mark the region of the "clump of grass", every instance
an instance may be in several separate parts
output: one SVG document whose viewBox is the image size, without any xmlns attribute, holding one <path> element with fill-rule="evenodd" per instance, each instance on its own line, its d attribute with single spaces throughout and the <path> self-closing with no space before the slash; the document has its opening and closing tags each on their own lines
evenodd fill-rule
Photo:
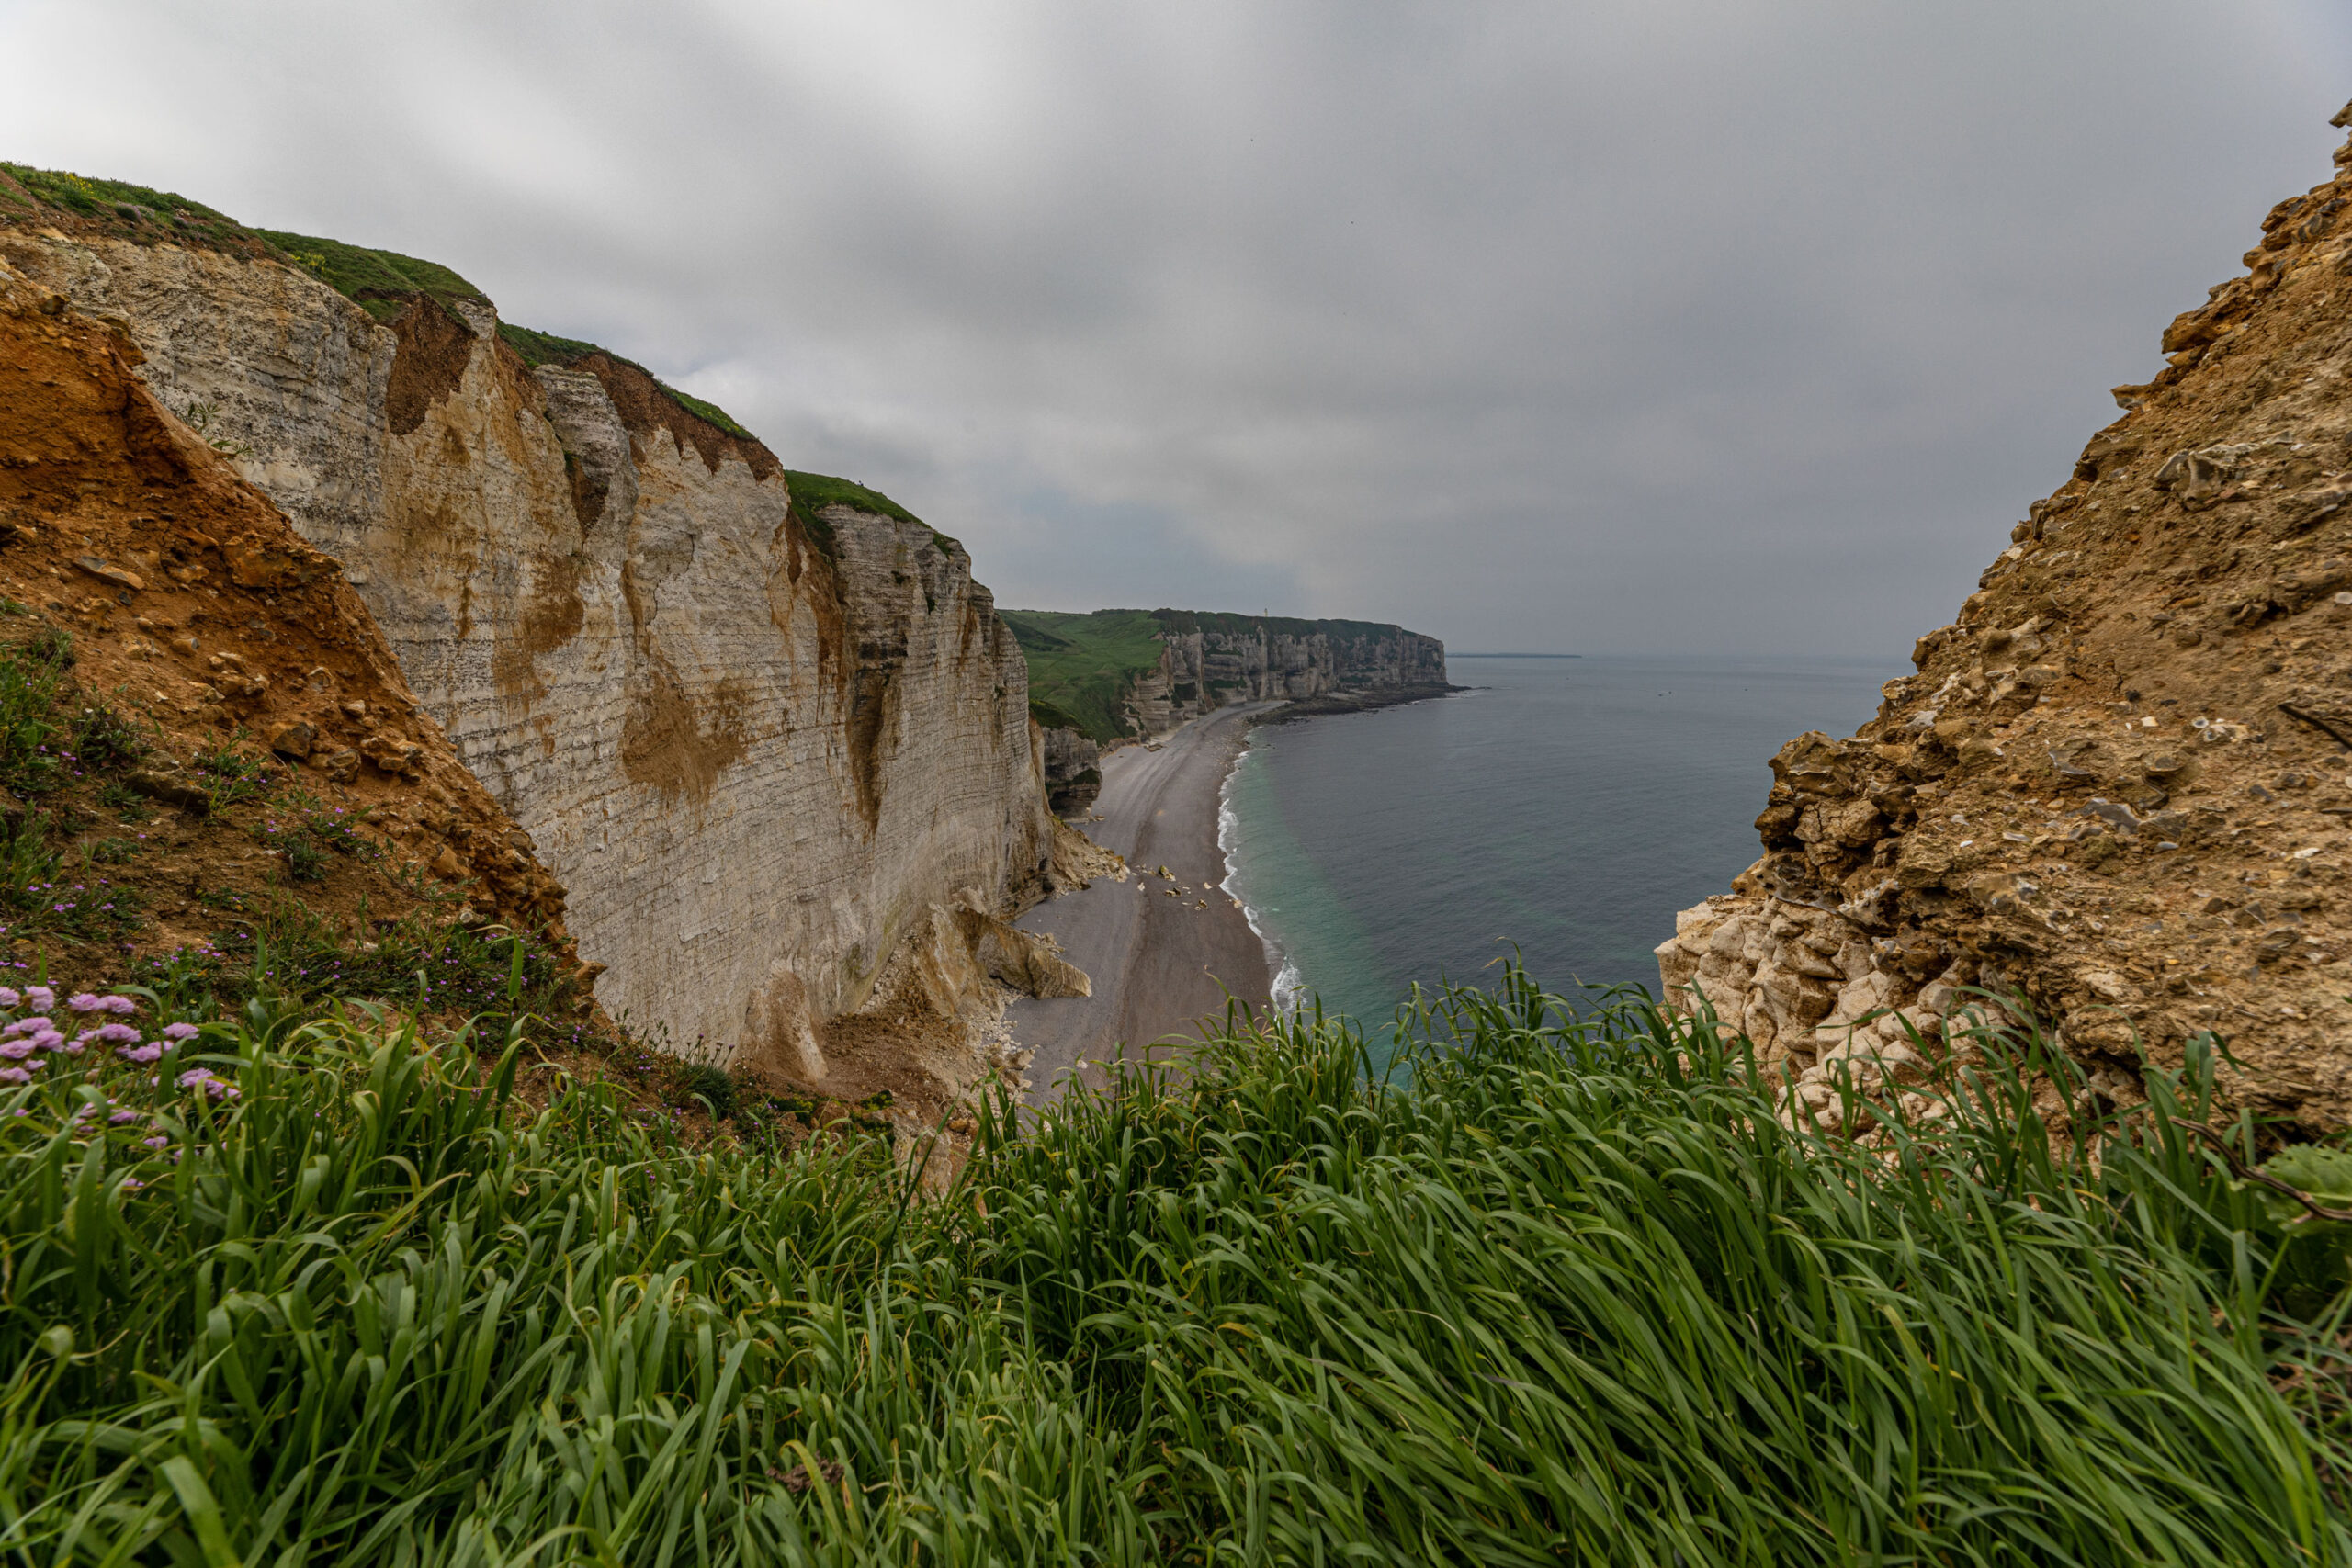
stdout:
<svg viewBox="0 0 2352 1568">
<path fill-rule="evenodd" d="M 233 738 L 220 741 L 197 754 L 193 761 L 195 774 L 206 796 L 208 813 L 217 815 L 232 806 L 263 797 L 278 784 L 282 772 L 266 755 L 245 750 Z"/>
<path fill-rule="evenodd" d="M 1423 1011 L 1402 1083 L 1367 1083 L 1362 1039 L 1315 1019 L 1229 1031 L 1187 1076 L 1129 1066 L 1018 1137 L 1009 1100 L 984 1115 L 972 1163 L 946 1201 L 915 1200 L 919 1150 L 895 1164 L 879 1140 L 684 1149 L 595 1085 L 567 1084 L 540 1112 L 509 1098 L 526 1048 L 519 1030 L 430 1034 L 362 1007 L 305 1022 L 258 1004 L 156 1068 L 48 1076 L 0 1095 L 0 1547 L 27 1561 L 438 1562 L 521 1561 L 533 1541 L 611 1562 L 2278 1563 L 2352 1562 L 2343 1506 L 2341 1238 L 2290 1227 L 2184 1129 L 2212 1119 L 2211 1056 L 2150 1077 L 2145 1109 L 2081 1114 L 2063 1142 L 2033 1117 L 2033 1080 L 2064 1066 L 2030 1037 L 1953 1088 L 1946 1117 L 1861 1147 L 1783 1128 L 1740 1055 L 1630 999 L 1577 1012 L 1513 973 L 1497 995 L 1450 991 Z M 2319 1315 L 2290 1315 L 2280 1281 L 2293 1250 L 2311 1247 Z"/>
<path fill-rule="evenodd" d="M 277 806 L 252 826 L 253 835 L 278 856 L 289 880 L 300 883 L 322 883 L 328 874 L 331 852 L 347 856 L 373 858 L 379 852 L 374 845 L 356 831 L 356 818 L 346 809 L 328 805 L 309 790 L 288 786 L 277 798 Z"/>
</svg>

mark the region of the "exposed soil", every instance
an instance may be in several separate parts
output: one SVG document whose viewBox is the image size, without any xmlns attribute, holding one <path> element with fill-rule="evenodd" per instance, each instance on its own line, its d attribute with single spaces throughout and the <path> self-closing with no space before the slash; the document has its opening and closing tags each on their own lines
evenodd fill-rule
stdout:
<svg viewBox="0 0 2352 1568">
<path fill-rule="evenodd" d="M 462 765 L 401 681 L 392 657 L 334 561 L 311 548 L 232 464 L 156 401 L 133 372 L 138 351 L 108 324 L 74 313 L 60 297 L 0 276 L 0 592 L 15 608 L 0 615 L 0 643 L 29 649 L 50 627 L 70 635 L 74 700 L 119 714 L 143 755 L 17 803 L 49 818 L 51 839 L 75 859 L 108 840 L 107 884 L 130 892 L 145 918 L 99 942 L 18 930 L 12 938 L 76 967 L 205 942 L 226 911 L 291 898 L 318 916 L 381 919 L 446 905 L 452 915 L 548 930 L 562 942 L 562 890 L 536 862 L 529 844 Z M 348 827 L 349 852 L 330 852 L 315 875 L 299 875 L 284 842 L 296 817 L 319 815 Z M 244 801 L 223 801 L 220 774 L 198 760 L 232 757 L 265 776 Z"/>
<path fill-rule="evenodd" d="M 2170 364 L 2153 382 L 2116 389 L 2126 414 L 2091 440 L 2069 480 L 2033 508 L 1951 624 L 1918 640 L 1916 675 L 1889 682 L 1879 716 L 1847 741 L 1809 734 L 1782 750 L 1758 829 L 1767 852 L 1725 897 L 1688 912 L 1660 960 L 1669 987 L 1696 982 L 1720 1014 L 1815 1079 L 1875 1010 L 1895 1009 L 1931 1043 L 1966 987 L 2017 993 L 2109 1092 L 2128 1093 L 2139 1052 L 2177 1064 L 2192 1036 L 2220 1038 L 2243 1065 L 2224 1074 L 2239 1103 L 2319 1132 L 2352 1122 L 2352 182 L 2342 175 L 2274 209 L 2246 266 L 2164 333 Z"/>
</svg>

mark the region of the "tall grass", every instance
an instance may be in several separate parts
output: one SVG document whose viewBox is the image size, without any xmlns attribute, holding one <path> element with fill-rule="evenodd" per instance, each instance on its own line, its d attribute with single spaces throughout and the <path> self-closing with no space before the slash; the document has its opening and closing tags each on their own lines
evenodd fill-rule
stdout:
<svg viewBox="0 0 2352 1568">
<path fill-rule="evenodd" d="M 1896 1126 L 1867 1150 L 1783 1128 L 1734 1058 L 1631 1003 L 1579 1017 L 1514 974 L 1498 995 L 1450 992 L 1427 1014 L 1411 1089 L 1363 1084 L 1361 1041 L 1314 1021 L 1233 1032 L 1187 1077 L 1139 1067 L 1032 1126 L 996 1105 L 953 1195 L 928 1201 L 878 1142 L 810 1145 L 790 1156 L 670 1145 L 585 1085 L 534 1113 L 509 1099 L 520 1040 L 427 1039 L 363 1010 L 304 1021 L 254 1007 L 152 1067 L 36 1083 L 0 1106 L 0 1549 L 28 1563 L 994 1562 L 2259 1563 L 2347 1562 L 2332 1300 L 2341 1240 L 2282 1224 L 2182 1127 L 2211 1115 L 2204 1072 L 2152 1076 L 2147 1109 L 2078 1121 L 2062 1143 L 2034 1120 L 2028 1059 L 1972 1077 L 1932 1133 Z M 239 1095 L 175 1087 L 197 1059 Z"/>
</svg>

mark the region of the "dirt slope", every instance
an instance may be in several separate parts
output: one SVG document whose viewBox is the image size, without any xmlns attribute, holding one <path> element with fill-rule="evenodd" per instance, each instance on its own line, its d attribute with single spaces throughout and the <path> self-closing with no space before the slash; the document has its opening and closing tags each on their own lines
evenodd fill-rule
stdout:
<svg viewBox="0 0 2352 1568">
<path fill-rule="evenodd" d="M 2109 1092 L 2129 1094 L 2127 1065 L 2142 1043 L 2168 1062 L 2199 1032 L 2223 1038 L 2245 1065 L 2232 1081 L 2240 1102 L 2317 1130 L 2352 1122 L 2352 911 L 2346 908 L 2352 778 L 2352 176 L 2339 175 L 2272 210 L 2246 267 L 2164 333 L 2169 364 L 2152 383 L 2116 389 L 2125 415 L 2093 437 L 2073 476 L 2020 524 L 1954 622 L 1918 640 L 1916 675 L 1888 682 L 1879 716 L 1846 740 L 1808 733 L 1781 750 L 1759 829 L 1766 854 L 1724 896 L 1686 912 L 1658 959 L 1668 989 L 1699 996 L 1807 1082 L 1801 1094 L 1836 1117 L 1825 1078 L 1851 1053 L 1873 1074 L 1916 1075 L 1910 1029 L 1930 1048 L 1969 986 L 2019 991 Z"/>
<path fill-rule="evenodd" d="M 471 924 L 497 921 L 545 931 L 563 949 L 563 892 L 414 701 L 380 636 L 331 560 L 303 544 L 276 507 L 238 477 L 230 461 L 157 402 L 133 371 L 138 352 L 116 326 L 71 310 L 62 298 L 0 269 L 0 716 L 17 728 L 0 742 L 5 798 L 8 960 L 100 977 L 146 956 L 209 944 L 227 918 L 288 899 L 311 915 L 389 921 L 426 908 Z M 56 688 L 51 717 L 21 688 L 44 682 Z M 24 722 L 64 727 L 20 746 Z M 55 908 L 74 886 L 88 897 Z"/>
</svg>

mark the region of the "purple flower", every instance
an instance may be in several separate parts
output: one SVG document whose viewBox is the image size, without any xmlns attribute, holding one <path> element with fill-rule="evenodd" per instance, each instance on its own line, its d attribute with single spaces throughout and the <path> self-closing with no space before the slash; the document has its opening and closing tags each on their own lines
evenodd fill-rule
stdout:
<svg viewBox="0 0 2352 1568">
<path fill-rule="evenodd" d="M 107 1023 L 90 1032 L 96 1040 L 107 1043 L 136 1043 L 140 1037 L 139 1032 L 135 1027 L 121 1023 Z"/>
<path fill-rule="evenodd" d="M 182 1073 L 175 1081 L 180 1088 L 189 1088 L 211 1079 L 213 1076 L 209 1068 L 198 1066 Z"/>
<path fill-rule="evenodd" d="M 17 1085 L 25 1084 L 30 1082 L 30 1073 L 21 1066 L 12 1066 L 0 1070 L 0 1083 Z"/>
<path fill-rule="evenodd" d="M 159 1149 L 168 1146 L 171 1140 L 164 1136 L 156 1136 L 141 1140 L 143 1146 Z"/>
<path fill-rule="evenodd" d="M 0 1043 L 0 1057 L 5 1057 L 11 1061 L 21 1061 L 33 1054 L 34 1046 L 27 1040 L 11 1040 Z"/>
<path fill-rule="evenodd" d="M 197 1035 L 199 1032 L 198 1027 L 193 1024 L 185 1022 L 176 1022 L 164 1026 L 160 1032 L 163 1036 L 175 1042 L 183 1042 Z"/>
<path fill-rule="evenodd" d="M 120 1184 L 120 1190 L 127 1193 L 141 1190 L 145 1184 L 135 1178 L 126 1177 Z"/>
<path fill-rule="evenodd" d="M 51 1050 L 66 1044 L 66 1037 L 60 1032 L 53 1029 L 44 1029 L 32 1037 L 31 1043 L 35 1050 Z"/>
<path fill-rule="evenodd" d="M 139 1120 L 140 1112 L 128 1109 L 119 1109 L 110 1114 L 108 1120 L 110 1124 L 119 1125 Z"/>
<path fill-rule="evenodd" d="M 30 1033 L 52 1027 L 51 1020 L 45 1016 L 33 1016 L 13 1021 L 0 1030 L 0 1037 L 13 1036 Z"/>
<path fill-rule="evenodd" d="M 118 1047 L 118 1054 L 129 1061 L 140 1065 L 147 1065 L 158 1059 L 163 1053 L 163 1046 L 157 1043 L 137 1047 Z"/>
<path fill-rule="evenodd" d="M 36 985 L 27 988 L 25 998 L 37 1010 L 46 1013 L 55 1006 L 55 993 L 50 987 Z"/>
<path fill-rule="evenodd" d="M 217 1100 L 226 1098 L 238 1098 L 240 1092 L 236 1087 L 216 1078 L 207 1080 L 203 1086 L 213 1100 Z"/>
<path fill-rule="evenodd" d="M 128 1015 L 136 1010 L 138 1003 L 130 997 L 110 994 L 99 999 L 99 1010 L 119 1016 Z"/>
<path fill-rule="evenodd" d="M 22 998 L 17 991 L 9 987 L 0 987 L 0 1007 L 13 1008 L 18 1005 Z"/>
<path fill-rule="evenodd" d="M 103 1005 L 100 998 L 93 993 L 85 992 L 76 994 L 70 998 L 67 1004 L 69 1008 L 77 1012 L 86 1012 L 96 1010 Z"/>
</svg>

